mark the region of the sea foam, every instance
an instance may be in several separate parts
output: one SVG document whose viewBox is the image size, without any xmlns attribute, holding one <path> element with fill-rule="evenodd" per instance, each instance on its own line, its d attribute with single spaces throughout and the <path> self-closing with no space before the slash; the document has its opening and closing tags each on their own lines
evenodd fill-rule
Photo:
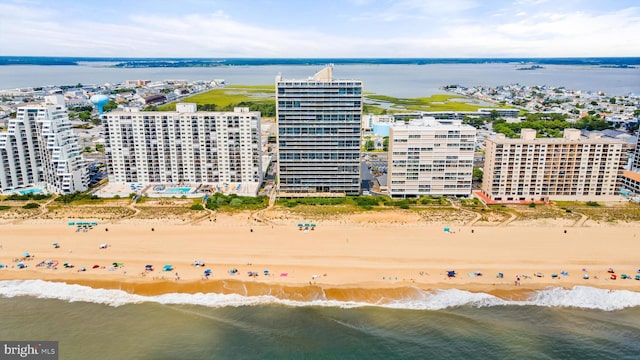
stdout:
<svg viewBox="0 0 640 360">
<path fill-rule="evenodd" d="M 91 302 L 115 307 L 131 304 L 150 302 L 169 305 L 180 304 L 213 307 L 232 307 L 277 304 L 289 306 L 316 306 L 350 308 L 372 306 L 399 309 L 426 310 L 438 310 L 455 307 L 466 306 L 482 307 L 505 306 L 569 307 L 610 311 L 640 306 L 640 292 L 601 289 L 583 286 L 577 286 L 570 289 L 550 288 L 534 292 L 529 299 L 521 301 L 504 300 L 486 293 L 475 293 L 457 289 L 427 291 L 415 288 L 415 295 L 408 299 L 394 299 L 384 303 L 369 303 L 353 301 L 341 301 L 321 299 L 310 301 L 299 301 L 283 299 L 268 295 L 254 296 L 245 296 L 237 294 L 199 293 L 194 294 L 172 293 L 154 296 L 145 296 L 128 293 L 122 290 L 96 289 L 86 286 L 38 280 L 0 280 L 0 297 L 10 298 L 24 296 L 46 299 L 56 299 L 71 302 Z"/>
</svg>

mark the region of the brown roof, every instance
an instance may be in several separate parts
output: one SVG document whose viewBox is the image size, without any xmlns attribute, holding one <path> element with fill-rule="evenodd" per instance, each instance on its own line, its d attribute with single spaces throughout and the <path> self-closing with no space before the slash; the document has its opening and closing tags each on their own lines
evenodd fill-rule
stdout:
<svg viewBox="0 0 640 360">
<path fill-rule="evenodd" d="M 623 176 L 630 179 L 635 181 L 640 182 L 640 173 L 635 172 L 631 171 L 624 171 L 623 174 Z"/>
</svg>

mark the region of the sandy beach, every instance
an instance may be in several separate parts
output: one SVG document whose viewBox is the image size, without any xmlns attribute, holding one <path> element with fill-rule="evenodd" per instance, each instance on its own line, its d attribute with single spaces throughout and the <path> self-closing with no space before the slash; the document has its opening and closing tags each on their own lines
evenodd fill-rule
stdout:
<svg viewBox="0 0 640 360">
<path fill-rule="evenodd" d="M 127 220 L 104 222 L 85 232 L 61 220 L 34 220 L 3 224 L 0 253 L 0 280 L 37 279 L 87 285 L 97 288 L 115 288 L 146 295 L 176 292 L 196 293 L 201 292 L 235 293 L 248 296 L 269 294 L 288 299 L 312 300 L 321 294 L 328 299 L 377 301 L 381 299 L 411 296 L 412 289 L 444 289 L 453 288 L 490 293 L 503 298 L 520 298 L 532 291 L 551 286 L 570 288 L 578 284 L 601 288 L 640 291 L 640 281 L 620 279 L 623 272 L 633 278 L 640 266 L 636 250 L 640 225 L 566 228 L 561 226 L 507 226 L 503 227 L 451 226 L 448 233 L 438 224 L 382 222 L 378 223 L 318 222 L 314 230 L 300 230 L 295 220 L 272 224 L 248 224 L 244 213 L 192 224 L 164 223 L 142 220 Z M 617 280 L 610 279 L 608 268 L 615 268 Z M 172 264 L 172 271 L 163 271 L 163 265 Z M 456 277 L 447 277 L 449 270 L 456 270 Z M 195 260 L 202 261 L 206 266 L 193 266 Z M 204 276 L 204 269 L 212 269 L 209 278 Z M 154 271 L 144 271 L 147 264 L 153 265 Z M 234 268 L 238 270 L 234 275 L 228 271 Z M 249 276 L 247 272 L 255 272 L 258 276 Z M 18 263 L 28 266 L 19 270 Z M 74 265 L 66 269 L 63 263 Z M 582 279 L 587 272 L 590 279 Z M 114 262 L 124 266 L 113 267 Z"/>
</svg>

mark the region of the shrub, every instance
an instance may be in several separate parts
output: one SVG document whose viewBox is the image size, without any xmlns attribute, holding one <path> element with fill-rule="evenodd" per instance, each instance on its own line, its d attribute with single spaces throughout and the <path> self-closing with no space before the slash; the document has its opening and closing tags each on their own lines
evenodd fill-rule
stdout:
<svg viewBox="0 0 640 360">
<path fill-rule="evenodd" d="M 199 211 L 204 210 L 204 207 L 200 204 L 195 204 L 191 206 L 190 209 L 191 210 Z"/>
<path fill-rule="evenodd" d="M 536 204 L 532 202 L 529 204 L 530 209 L 531 208 L 535 208 L 536 206 Z"/>
<path fill-rule="evenodd" d="M 39 208 L 40 206 L 39 204 L 35 203 L 28 203 L 22 207 L 25 209 L 30 209 Z"/>
<path fill-rule="evenodd" d="M 0 205 L 0 211 L 5 210 L 7 210 L 11 208 L 11 206 L 5 205 Z"/>
<path fill-rule="evenodd" d="M 19 195 L 15 194 L 7 196 L 6 199 L 7 200 L 42 200 L 46 199 L 50 197 L 50 195 L 39 194 L 35 194 L 31 193 L 32 194 Z"/>
<path fill-rule="evenodd" d="M 379 204 L 379 199 L 375 197 L 365 196 L 361 196 L 363 197 L 355 197 L 354 200 L 357 205 L 366 209 L 369 210 L 374 206 L 378 206 Z"/>
<path fill-rule="evenodd" d="M 62 195 L 55 199 L 55 201 L 57 201 L 62 202 L 66 204 L 70 203 L 74 201 L 87 200 L 99 200 L 99 197 L 96 195 L 84 194 L 80 192 L 75 192 L 70 194 Z"/>
<path fill-rule="evenodd" d="M 600 206 L 600 204 L 594 201 L 588 201 L 587 200 L 586 205 L 589 206 L 595 207 Z"/>
</svg>

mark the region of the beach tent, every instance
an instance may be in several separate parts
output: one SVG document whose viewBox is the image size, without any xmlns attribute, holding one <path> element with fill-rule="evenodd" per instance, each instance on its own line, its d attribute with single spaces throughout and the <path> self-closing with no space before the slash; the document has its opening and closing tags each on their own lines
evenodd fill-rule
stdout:
<svg viewBox="0 0 640 360">
<path fill-rule="evenodd" d="M 266 276 L 269 276 L 270 274 L 269 270 L 263 270 L 263 274 Z"/>
<path fill-rule="evenodd" d="M 444 227 L 443 231 L 446 232 L 450 232 L 450 227 Z"/>
<path fill-rule="evenodd" d="M 496 278 L 504 278 L 504 274 L 501 272 L 499 272 L 496 276 Z"/>
<path fill-rule="evenodd" d="M 4 264 L 0 264 L 0 269 L 5 268 L 5 265 Z"/>
<path fill-rule="evenodd" d="M 20 269 L 26 268 L 27 266 L 23 263 L 18 263 L 16 266 Z"/>
<path fill-rule="evenodd" d="M 210 276 L 212 274 L 212 270 L 211 269 L 207 269 L 204 271 L 204 275 L 206 276 Z"/>
<path fill-rule="evenodd" d="M 621 273 L 621 279 L 630 279 L 630 277 L 628 275 L 623 273 L 622 275 Z"/>
<path fill-rule="evenodd" d="M 59 248 L 60 247 L 59 243 L 56 242 L 51 245 L 55 248 Z"/>
<path fill-rule="evenodd" d="M 146 265 L 145 266 L 145 270 L 148 271 L 153 271 L 153 265 L 149 264 L 148 264 Z"/>
<path fill-rule="evenodd" d="M 74 226 L 75 224 L 75 222 L 71 221 L 72 222 L 68 222 L 69 227 L 70 226 Z"/>
<path fill-rule="evenodd" d="M 23 257 L 27 257 L 26 258 L 30 257 L 30 253 L 28 252 L 24 252 L 23 255 Z"/>
<path fill-rule="evenodd" d="M 583 279 L 589 279 L 589 274 L 584 274 L 583 277 Z"/>
<path fill-rule="evenodd" d="M 640 274 L 639 274 L 635 276 L 635 280 L 640 280 Z"/>
<path fill-rule="evenodd" d="M 102 244 L 100 244 L 99 247 L 101 249 L 106 249 L 108 246 L 108 244 L 104 243 Z"/>
<path fill-rule="evenodd" d="M 101 267 L 97 264 L 94 264 L 92 267 L 92 269 L 95 269 Z"/>
<path fill-rule="evenodd" d="M 114 262 L 113 261 L 112 266 L 117 268 L 118 267 L 122 267 L 124 266 L 123 263 L 119 262 Z"/>
<path fill-rule="evenodd" d="M 171 264 L 167 264 L 163 266 L 163 271 L 171 271 L 173 270 L 173 266 Z"/>
</svg>

